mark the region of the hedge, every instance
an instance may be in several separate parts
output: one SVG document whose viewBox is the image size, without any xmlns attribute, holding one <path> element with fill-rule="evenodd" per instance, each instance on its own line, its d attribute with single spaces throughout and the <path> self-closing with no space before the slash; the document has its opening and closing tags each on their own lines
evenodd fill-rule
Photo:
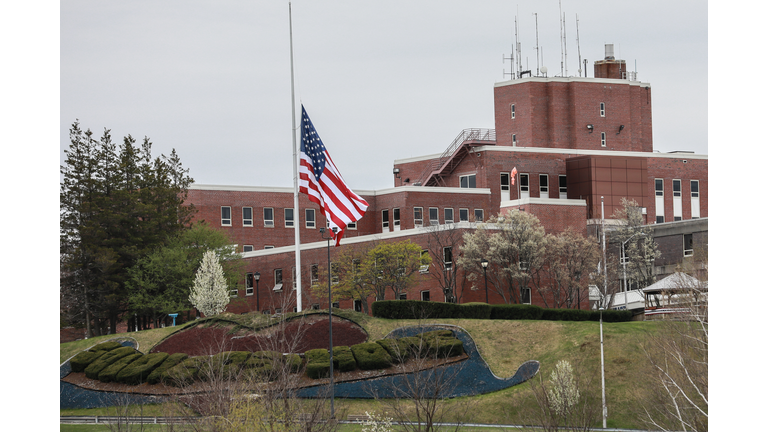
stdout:
<svg viewBox="0 0 768 432">
<path fill-rule="evenodd" d="M 115 381 L 125 384 L 135 385 L 140 384 L 148 379 L 148 376 L 170 356 L 166 353 L 158 352 L 144 355 L 130 363 L 117 374 Z"/>
<path fill-rule="evenodd" d="M 136 352 L 134 354 L 130 354 L 126 356 L 121 358 L 110 365 L 104 368 L 98 375 L 99 381 L 107 383 L 115 381 L 118 374 L 123 369 L 129 364 L 139 358 L 143 357 L 143 354 Z"/>
<path fill-rule="evenodd" d="M 333 347 L 333 355 L 334 369 L 340 372 L 346 372 L 354 370 L 357 368 L 357 364 L 350 347 L 346 346 Z"/>
<path fill-rule="evenodd" d="M 365 343 L 357 344 L 350 347 L 358 366 L 362 370 L 369 370 L 384 369 L 390 367 L 392 364 L 392 358 L 382 346 L 374 342 L 367 342 Z"/>
<path fill-rule="evenodd" d="M 422 332 L 421 337 L 424 342 L 427 349 L 426 354 L 428 357 L 442 359 L 460 355 L 464 353 L 463 344 L 460 340 L 453 336 L 453 332 L 449 330 L 437 330 L 423 333 Z"/>
<path fill-rule="evenodd" d="M 190 384 L 199 378 L 199 374 L 200 370 L 209 360 L 208 356 L 197 356 L 193 357 L 189 357 L 162 373 L 161 378 L 162 382 L 178 387 Z"/>
<path fill-rule="evenodd" d="M 305 352 L 306 366 L 306 374 L 311 378 L 316 379 L 328 377 L 330 373 L 330 353 L 325 349 L 315 349 Z"/>
<path fill-rule="evenodd" d="M 189 357 L 187 353 L 175 353 L 170 355 L 158 366 L 149 374 L 146 380 L 148 384 L 156 384 L 161 382 L 163 374 L 168 370 L 181 362 L 185 360 Z"/>
<path fill-rule="evenodd" d="M 404 362 L 411 357 L 411 348 L 409 342 L 399 339 L 390 338 L 392 339 L 385 339 L 375 341 L 385 349 L 392 359 L 393 364 L 399 364 Z"/>
<path fill-rule="evenodd" d="M 94 346 L 89 349 L 78 354 L 71 359 L 70 360 L 70 365 L 73 372 L 83 372 L 87 366 L 88 366 L 94 361 L 108 352 L 123 346 L 119 342 L 111 341 L 101 343 Z"/>
<path fill-rule="evenodd" d="M 248 358 L 251 356 L 251 352 L 245 351 L 228 351 L 216 354 L 211 357 L 209 362 L 203 365 L 199 373 L 200 378 L 207 380 L 214 376 L 220 375 L 221 378 L 232 379 L 236 378 L 239 374 Z"/>
<path fill-rule="evenodd" d="M 136 350 L 132 347 L 121 347 L 109 351 L 94 361 L 84 369 L 87 378 L 98 379 L 100 372 L 105 368 L 120 359 L 136 352 Z"/>
<path fill-rule="evenodd" d="M 538 306 L 521 304 L 501 304 L 492 306 L 491 317 L 490 319 L 515 320 L 537 320 L 542 319 L 542 316 L 544 309 Z"/>
</svg>

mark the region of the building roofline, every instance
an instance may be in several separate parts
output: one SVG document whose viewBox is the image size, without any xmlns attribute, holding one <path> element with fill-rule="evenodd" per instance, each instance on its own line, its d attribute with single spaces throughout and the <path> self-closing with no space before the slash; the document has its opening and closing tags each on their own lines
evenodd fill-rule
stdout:
<svg viewBox="0 0 768 432">
<path fill-rule="evenodd" d="M 439 187 L 403 186 L 394 187 L 376 190 L 352 190 L 357 194 L 363 196 L 376 196 L 410 192 L 423 193 L 437 193 L 460 194 L 466 195 L 470 194 L 483 195 L 491 195 L 490 188 L 475 188 Z M 188 189 L 193 190 L 226 191 L 259 192 L 267 192 L 293 194 L 294 189 L 289 187 L 263 187 L 257 186 L 225 185 L 193 184 Z"/>
<path fill-rule="evenodd" d="M 632 81 L 624 79 L 606 78 L 572 77 L 529 77 L 503 81 L 494 83 L 494 88 L 533 82 L 539 82 L 550 83 L 548 82 L 561 83 L 579 82 L 588 83 L 597 83 L 617 85 L 618 84 L 624 84 L 632 86 L 647 87 L 651 87 L 650 83 L 638 81 Z"/>
<path fill-rule="evenodd" d="M 500 208 L 508 208 L 515 207 L 519 205 L 548 205 L 571 206 L 586 207 L 587 205 L 586 200 L 582 199 L 570 199 L 548 198 L 530 198 L 523 198 L 516 200 L 501 201 Z"/>
<path fill-rule="evenodd" d="M 667 153 L 653 152 L 618 151 L 602 150 L 576 149 L 552 148 L 498 146 L 481 146 L 474 148 L 475 152 L 487 151 L 496 152 L 544 153 L 568 154 L 579 155 L 630 157 L 659 158 L 686 159 L 708 159 L 708 155 L 677 151 Z"/>
</svg>

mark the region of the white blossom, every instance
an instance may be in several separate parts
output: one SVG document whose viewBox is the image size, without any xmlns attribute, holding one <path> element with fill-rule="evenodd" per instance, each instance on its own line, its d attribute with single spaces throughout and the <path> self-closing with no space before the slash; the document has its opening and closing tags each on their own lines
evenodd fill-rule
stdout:
<svg viewBox="0 0 768 432">
<path fill-rule="evenodd" d="M 204 255 L 199 269 L 196 275 L 189 299 L 193 306 L 205 315 L 210 316 L 221 313 L 226 307 L 230 300 L 230 295 L 224 275 L 223 269 L 215 252 L 208 250 Z"/>
</svg>

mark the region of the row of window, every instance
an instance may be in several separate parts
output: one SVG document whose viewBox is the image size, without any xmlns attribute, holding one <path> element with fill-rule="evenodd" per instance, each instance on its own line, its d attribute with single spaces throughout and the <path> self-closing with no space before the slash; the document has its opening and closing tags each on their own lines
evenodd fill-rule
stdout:
<svg viewBox="0 0 768 432">
<path fill-rule="evenodd" d="M 511 186 L 511 173 L 503 171 L 500 175 L 500 187 L 502 194 L 502 200 L 509 200 L 509 193 Z M 521 197 L 529 197 L 530 189 L 530 178 L 528 173 L 519 173 L 519 185 Z M 549 174 L 539 174 L 539 195 L 542 197 L 549 197 Z M 476 174 L 467 174 L 459 177 L 461 188 L 476 188 Z M 563 199 L 567 198 L 567 180 L 565 175 L 558 175 L 558 191 L 559 197 Z"/>
<path fill-rule="evenodd" d="M 305 209 L 304 227 L 309 229 L 313 229 L 317 228 L 316 209 Z M 242 226 L 247 227 L 254 227 L 254 215 L 252 207 L 242 207 Z M 274 208 L 266 207 L 263 210 L 263 222 L 265 227 L 275 227 L 275 213 Z M 283 208 L 283 216 L 284 226 L 287 228 L 295 228 L 294 208 Z M 221 206 L 221 226 L 232 226 L 232 210 L 231 206 Z M 347 225 L 347 229 L 357 229 L 357 222 L 353 222 Z"/>
<path fill-rule="evenodd" d="M 665 192 L 664 179 L 656 178 L 654 182 L 656 211 L 656 223 L 661 223 L 665 222 L 665 215 L 664 200 Z M 682 199 L 682 180 L 678 179 L 672 179 L 673 220 L 678 221 L 682 220 L 682 210 L 683 206 Z M 699 180 L 690 180 L 690 203 L 691 218 L 696 219 L 700 218 L 699 185 Z"/>
<path fill-rule="evenodd" d="M 600 102 L 599 105 L 599 115 L 604 118 L 606 115 L 606 105 L 604 102 Z M 514 103 L 510 104 L 510 118 L 515 120 L 516 116 L 516 108 Z"/>
<path fill-rule="evenodd" d="M 458 218 L 453 208 L 443 208 L 443 224 L 449 224 L 459 222 L 470 222 L 468 221 L 481 222 L 484 220 L 484 209 L 475 209 L 470 214 L 470 209 L 466 208 L 462 208 L 458 209 Z M 390 223 L 390 209 L 382 209 L 382 232 L 389 232 L 391 227 L 393 231 L 399 231 L 401 223 L 400 209 L 395 207 L 392 211 L 392 220 Z M 438 207 L 427 207 L 427 226 L 434 226 L 440 224 L 440 212 Z M 425 218 L 424 207 L 413 207 L 413 213 L 414 227 L 418 228 L 425 226 Z M 473 219 L 469 218 L 471 214 L 473 215 Z"/>
</svg>

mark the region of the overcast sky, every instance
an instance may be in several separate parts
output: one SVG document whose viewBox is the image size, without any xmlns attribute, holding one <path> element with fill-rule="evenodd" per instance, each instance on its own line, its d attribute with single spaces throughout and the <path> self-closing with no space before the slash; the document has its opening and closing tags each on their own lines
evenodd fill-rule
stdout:
<svg viewBox="0 0 768 432">
<path fill-rule="evenodd" d="M 536 22 L 540 57 L 550 76 L 561 75 L 560 8 L 565 16 L 567 76 L 579 76 L 579 54 L 589 61 L 588 76 L 593 76 L 592 61 L 604 58 L 605 43 L 614 44 L 616 58 L 624 59 L 641 81 L 652 84 L 654 148 L 662 152 L 685 150 L 707 155 L 707 3 L 700 1 L 648 1 L 638 2 L 574 1 L 386 1 L 292 1 L 296 106 L 303 103 L 339 169 L 353 189 L 379 189 L 392 186 L 391 168 L 395 159 L 441 153 L 464 128 L 494 128 L 493 84 L 508 79 L 514 38 L 516 18 L 523 68 L 537 71 Z M 158 156 L 175 148 L 197 183 L 208 184 L 292 187 L 292 133 L 288 1 L 129 1 L 69 0 L 61 3 L 60 151 L 68 146 L 68 128 L 76 120 L 99 136 L 108 127 L 117 141 L 129 133 L 138 140 L 148 135 Z"/>
</svg>

